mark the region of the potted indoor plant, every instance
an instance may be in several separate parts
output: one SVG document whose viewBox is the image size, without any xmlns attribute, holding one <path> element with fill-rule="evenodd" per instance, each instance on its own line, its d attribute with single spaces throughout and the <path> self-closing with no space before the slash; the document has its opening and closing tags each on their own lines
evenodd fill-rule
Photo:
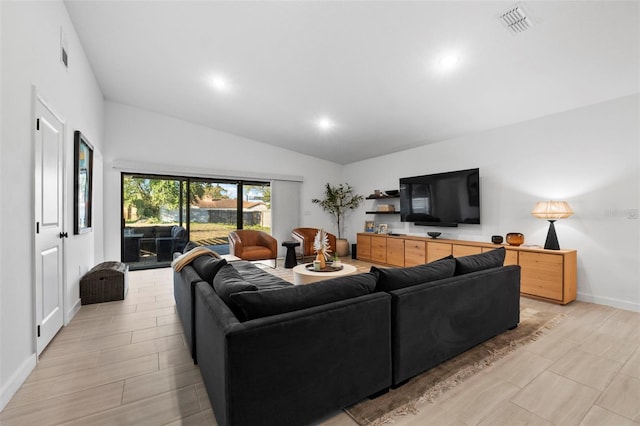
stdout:
<svg viewBox="0 0 640 426">
<path fill-rule="evenodd" d="M 357 209 L 364 199 L 361 195 L 355 194 L 353 188 L 348 184 L 341 184 L 334 186 L 328 183 L 325 186 L 324 199 L 312 199 L 313 203 L 318 204 L 326 211 L 330 214 L 336 223 L 337 229 L 336 254 L 339 256 L 346 256 L 349 251 L 349 247 L 347 239 L 342 238 L 345 214 L 350 210 Z"/>
</svg>

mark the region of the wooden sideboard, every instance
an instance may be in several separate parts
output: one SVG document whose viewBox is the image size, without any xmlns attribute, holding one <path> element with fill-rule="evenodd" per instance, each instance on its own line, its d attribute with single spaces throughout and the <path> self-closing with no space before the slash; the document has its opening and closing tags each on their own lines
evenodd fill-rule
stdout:
<svg viewBox="0 0 640 426">
<path fill-rule="evenodd" d="M 566 304 L 576 299 L 577 250 L 547 250 L 540 248 L 512 246 L 470 241 L 438 239 L 405 235 L 397 236 L 367 233 L 358 233 L 357 238 L 357 256 L 359 260 L 380 264 L 399 267 L 412 266 L 427 263 L 451 255 L 458 257 L 486 252 L 501 247 L 506 248 L 505 265 L 521 265 L 521 291 L 523 295 L 561 304 Z"/>
</svg>

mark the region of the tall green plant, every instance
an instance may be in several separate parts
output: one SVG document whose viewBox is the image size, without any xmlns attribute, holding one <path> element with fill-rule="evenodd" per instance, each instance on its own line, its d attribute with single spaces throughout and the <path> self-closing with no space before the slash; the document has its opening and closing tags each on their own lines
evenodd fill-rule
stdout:
<svg viewBox="0 0 640 426">
<path fill-rule="evenodd" d="M 325 186 L 324 199 L 312 199 L 313 203 L 318 204 L 326 211 L 330 214 L 336 223 L 338 232 L 338 239 L 341 239 L 344 225 L 344 217 L 348 210 L 357 209 L 364 199 L 363 196 L 355 194 L 353 188 L 348 184 L 340 184 L 335 187 L 328 183 Z"/>
</svg>

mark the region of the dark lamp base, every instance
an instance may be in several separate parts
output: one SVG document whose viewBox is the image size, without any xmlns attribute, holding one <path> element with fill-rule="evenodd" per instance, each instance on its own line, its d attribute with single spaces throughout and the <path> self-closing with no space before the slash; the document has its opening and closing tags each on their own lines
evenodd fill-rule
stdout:
<svg viewBox="0 0 640 426">
<path fill-rule="evenodd" d="M 560 249 L 559 244 L 556 233 L 554 224 L 555 220 L 547 220 L 551 223 L 550 224 L 547 236 L 545 243 L 544 249 L 554 250 L 558 250 Z"/>
</svg>

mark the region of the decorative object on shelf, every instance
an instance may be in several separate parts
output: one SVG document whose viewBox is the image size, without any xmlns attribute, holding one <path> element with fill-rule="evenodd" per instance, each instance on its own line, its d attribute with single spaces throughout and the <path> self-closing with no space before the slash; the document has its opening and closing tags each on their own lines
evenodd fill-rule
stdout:
<svg viewBox="0 0 640 426">
<path fill-rule="evenodd" d="M 327 212 L 332 216 L 336 223 L 337 229 L 336 252 L 341 256 L 346 256 L 349 251 L 349 247 L 348 240 L 342 237 L 344 225 L 344 219 L 347 212 L 354 209 L 358 208 L 364 199 L 362 195 L 355 194 L 353 189 L 348 183 L 332 186 L 329 182 L 325 186 L 324 199 L 312 199 L 313 203 L 318 204 Z"/>
<path fill-rule="evenodd" d="M 375 232 L 375 225 L 374 221 L 365 221 L 364 233 L 365 232 L 371 232 L 371 233 Z"/>
<path fill-rule="evenodd" d="M 391 204 L 382 204 L 377 206 L 377 211 L 380 212 L 395 212 L 395 206 Z"/>
<path fill-rule="evenodd" d="M 502 244 L 503 242 L 503 237 L 500 235 L 493 235 L 491 238 L 492 243 L 495 244 Z"/>
<path fill-rule="evenodd" d="M 519 246 L 523 244 L 524 242 L 524 235 L 521 233 L 507 233 L 506 237 L 506 241 L 509 245 L 514 246 Z"/>
<path fill-rule="evenodd" d="M 386 224 L 379 224 L 378 227 L 378 234 L 387 234 L 388 232 L 388 225 Z"/>
<path fill-rule="evenodd" d="M 554 224 L 557 219 L 562 219 L 570 217 L 573 213 L 573 212 L 567 201 L 543 201 L 537 202 L 531 214 L 537 218 L 546 219 L 550 223 L 544 249 L 557 250 L 560 249 Z"/>
<path fill-rule="evenodd" d="M 426 233 L 428 234 L 427 235 L 434 239 L 438 238 L 441 234 L 441 232 L 431 231 Z"/>
<path fill-rule="evenodd" d="M 329 242 L 327 233 L 323 229 L 319 229 L 314 240 L 314 249 L 316 253 L 316 260 L 320 265 L 323 269 L 326 265 L 326 260 L 329 256 L 330 251 L 329 246 Z"/>
<path fill-rule="evenodd" d="M 388 190 L 383 192 L 379 190 L 375 190 L 375 191 L 367 196 L 366 199 L 378 199 L 395 198 L 399 198 L 399 190 Z"/>
</svg>

